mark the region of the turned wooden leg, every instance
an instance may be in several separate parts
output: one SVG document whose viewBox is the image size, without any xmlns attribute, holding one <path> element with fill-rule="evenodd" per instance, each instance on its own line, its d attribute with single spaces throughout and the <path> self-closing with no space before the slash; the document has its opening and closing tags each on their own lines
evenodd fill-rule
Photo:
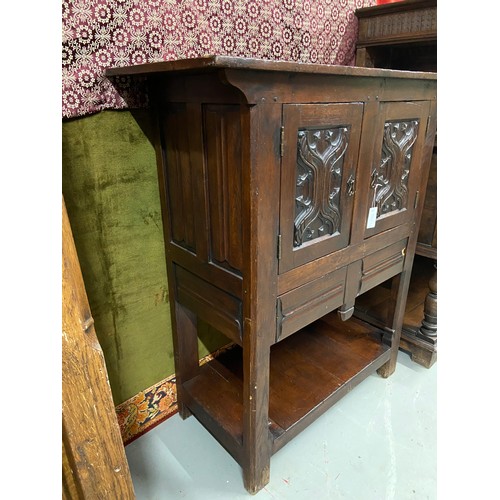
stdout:
<svg viewBox="0 0 500 500">
<path fill-rule="evenodd" d="M 413 361 L 427 368 L 431 367 L 437 359 L 437 279 L 436 264 L 434 264 L 434 272 L 429 282 L 429 291 L 424 302 L 424 317 L 420 326 L 404 326 L 401 339 L 401 349 L 409 354 Z"/>
<path fill-rule="evenodd" d="M 429 282 L 429 287 L 430 291 L 426 297 L 424 304 L 424 317 L 417 336 L 424 340 L 428 340 L 432 339 L 433 343 L 435 343 L 437 339 L 437 265 L 435 265 L 435 271 Z"/>
</svg>

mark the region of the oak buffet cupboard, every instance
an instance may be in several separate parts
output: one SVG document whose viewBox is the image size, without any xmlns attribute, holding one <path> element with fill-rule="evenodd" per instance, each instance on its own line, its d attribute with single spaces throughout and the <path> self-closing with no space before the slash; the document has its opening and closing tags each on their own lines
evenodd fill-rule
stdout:
<svg viewBox="0 0 500 500">
<path fill-rule="evenodd" d="M 388 377 L 395 369 L 403 316 L 436 127 L 436 74 L 279 62 L 213 56 L 107 70 L 107 75 L 147 75 L 151 104 L 157 125 L 155 139 L 161 195 L 174 342 L 179 411 L 183 418 L 193 414 L 242 466 L 246 489 L 254 494 L 269 482 L 270 456 L 372 372 Z M 391 302 L 385 327 L 381 330 L 352 316 L 357 296 L 391 278 Z M 237 345 L 210 363 L 199 366 L 197 344 L 198 317 L 223 333 Z"/>
</svg>

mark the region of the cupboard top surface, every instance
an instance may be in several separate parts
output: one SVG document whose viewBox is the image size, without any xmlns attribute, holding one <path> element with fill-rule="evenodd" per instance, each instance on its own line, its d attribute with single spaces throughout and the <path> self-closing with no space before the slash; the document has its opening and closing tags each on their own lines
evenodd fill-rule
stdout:
<svg viewBox="0 0 500 500">
<path fill-rule="evenodd" d="M 367 77 L 412 79 L 427 80 L 437 80 L 437 74 L 430 72 L 420 72 L 346 66 L 288 62 L 212 55 L 198 58 L 174 60 L 130 66 L 109 68 L 105 71 L 106 76 L 135 75 L 141 75 L 171 72 L 192 72 L 209 71 L 213 69 L 236 69 L 277 72 L 300 73 Z"/>
</svg>

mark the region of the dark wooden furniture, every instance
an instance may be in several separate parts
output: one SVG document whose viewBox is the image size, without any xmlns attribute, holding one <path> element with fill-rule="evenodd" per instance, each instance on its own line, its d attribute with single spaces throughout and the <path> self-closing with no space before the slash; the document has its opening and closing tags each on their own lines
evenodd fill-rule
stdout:
<svg viewBox="0 0 500 500">
<path fill-rule="evenodd" d="M 125 500 L 135 499 L 134 489 L 116 415 L 103 354 L 96 335 L 78 258 L 65 205 L 63 199 L 62 226 L 62 498 L 69 500 L 100 498 L 119 498 Z"/>
<path fill-rule="evenodd" d="M 360 9 L 355 12 L 359 22 L 359 31 L 356 55 L 356 65 L 360 66 L 407 70 L 428 71 L 437 72 L 437 0 L 406 0 L 399 2 Z M 437 276 L 435 263 L 437 259 L 437 142 L 436 140 L 428 181 L 422 218 L 417 243 L 416 254 L 433 260 L 428 263 L 435 270 L 429 282 L 429 292 L 424 305 L 423 320 L 417 321 L 410 315 L 405 318 L 401 338 L 401 348 L 410 354 L 414 361 L 429 368 L 437 360 Z M 370 312 L 372 318 L 379 318 L 380 314 L 375 307 Z M 409 294 L 413 292 L 413 286 L 410 282 Z M 364 313 L 360 312 L 359 316 L 369 319 Z"/>
<path fill-rule="evenodd" d="M 255 493 L 269 481 L 270 456 L 373 371 L 387 378 L 395 368 L 405 301 L 423 205 L 423 197 L 436 129 L 436 80 L 433 74 L 262 61 L 221 56 L 111 69 L 107 75 L 147 75 L 158 129 L 155 141 L 161 192 L 174 339 L 180 416 L 195 415 L 242 466 L 246 489 Z M 352 317 L 356 296 L 392 277 L 392 293 L 386 322 L 381 329 Z M 199 317 L 223 333 L 237 345 L 228 354 L 200 367 L 198 361 L 196 324 Z"/>
</svg>

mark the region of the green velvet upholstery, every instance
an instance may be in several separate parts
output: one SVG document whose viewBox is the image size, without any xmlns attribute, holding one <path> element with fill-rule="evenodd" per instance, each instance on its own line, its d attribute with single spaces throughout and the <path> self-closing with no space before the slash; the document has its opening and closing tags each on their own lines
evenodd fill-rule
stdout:
<svg viewBox="0 0 500 500">
<path fill-rule="evenodd" d="M 147 111 L 105 111 L 83 118 L 64 122 L 62 130 L 63 148 L 62 187 L 78 253 L 97 334 L 105 356 L 114 401 L 117 405 L 175 372 L 174 367 L 160 203 L 154 149 L 136 120 L 147 125 Z M 200 329 L 200 358 L 228 342 L 222 335 L 203 325 Z"/>
</svg>

